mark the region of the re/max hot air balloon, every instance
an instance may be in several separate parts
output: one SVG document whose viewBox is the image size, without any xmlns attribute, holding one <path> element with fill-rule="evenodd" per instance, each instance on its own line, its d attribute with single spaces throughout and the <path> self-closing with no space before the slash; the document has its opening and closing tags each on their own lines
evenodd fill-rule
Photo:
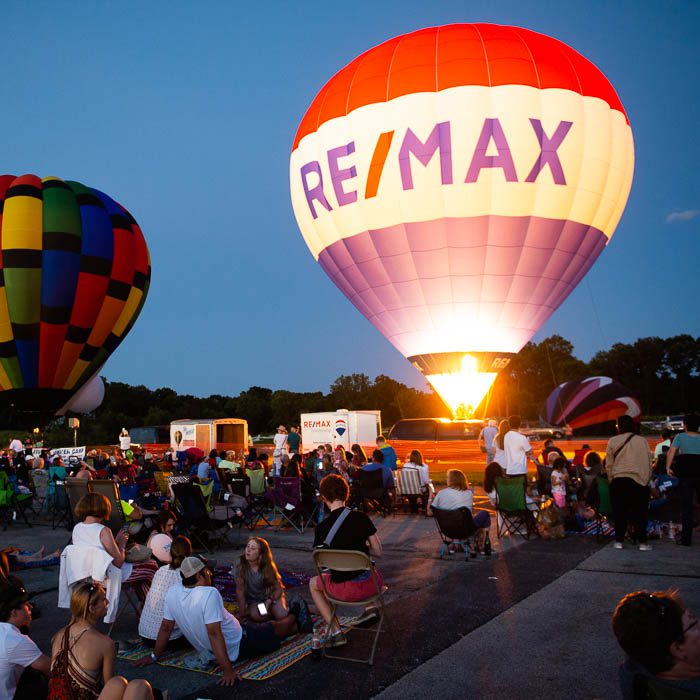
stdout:
<svg viewBox="0 0 700 700">
<path fill-rule="evenodd" d="M 608 377 L 597 376 L 567 382 L 560 385 L 550 394 L 545 403 L 544 420 L 551 425 L 558 426 L 567 425 L 576 431 L 614 421 L 622 415 L 628 415 L 638 421 L 641 416 L 641 408 L 639 403 L 624 386 Z"/>
<path fill-rule="evenodd" d="M 0 414 L 6 422 L 35 424 L 64 407 L 78 390 L 93 377 L 132 327 L 145 301 L 150 278 L 150 260 L 145 240 L 139 226 L 126 209 L 102 192 L 77 182 L 26 175 L 20 177 L 0 176 L 0 386 Z"/>
<path fill-rule="evenodd" d="M 391 39 L 359 56 L 325 84 L 303 117 L 293 143 L 290 165 L 291 199 L 299 227 L 313 255 L 341 291 L 429 380 L 453 410 L 460 404 L 476 407 L 495 377 L 571 292 L 608 242 L 622 214 L 631 186 L 634 161 L 633 137 L 627 115 L 613 87 L 599 69 L 563 42 L 525 29 L 483 24 L 462 24 L 425 29 Z"/>
</svg>

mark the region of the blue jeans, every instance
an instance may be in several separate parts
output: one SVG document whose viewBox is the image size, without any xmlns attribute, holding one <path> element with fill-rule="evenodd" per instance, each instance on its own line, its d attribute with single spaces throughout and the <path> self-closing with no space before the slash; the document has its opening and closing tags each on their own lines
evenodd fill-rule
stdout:
<svg viewBox="0 0 700 700">
<path fill-rule="evenodd" d="M 477 528 L 483 528 L 485 529 L 490 527 L 491 520 L 490 515 L 487 511 L 477 511 L 473 516 L 473 521 Z"/>
</svg>

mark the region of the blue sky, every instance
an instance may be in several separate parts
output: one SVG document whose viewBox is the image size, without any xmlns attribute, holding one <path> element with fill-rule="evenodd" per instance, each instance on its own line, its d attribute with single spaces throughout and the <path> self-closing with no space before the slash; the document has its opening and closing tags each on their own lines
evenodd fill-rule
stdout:
<svg viewBox="0 0 700 700">
<path fill-rule="evenodd" d="M 289 198 L 288 169 L 292 140 L 299 122 L 316 93 L 331 76 L 361 52 L 393 36 L 428 26 L 457 22 L 492 22 L 526 27 L 563 40 L 598 65 L 613 83 L 628 113 L 635 138 L 635 176 L 627 208 L 611 242 L 582 283 L 535 336 L 536 341 L 556 332 L 573 342 L 576 355 L 587 360 L 599 349 L 651 335 L 700 334 L 698 254 L 700 239 L 700 98 L 698 94 L 700 3 L 648 1 L 585 2 L 511 1 L 434 2 L 357 0 L 353 3 L 133 2 L 8 2 L 3 5 L 2 172 L 76 179 L 104 191 L 127 207 L 141 224 L 152 254 L 153 272 L 149 298 L 135 327 L 107 364 L 104 374 L 110 379 L 197 394 L 235 394 L 252 385 L 299 390 L 325 390 L 337 376 L 353 372 L 382 373 L 422 388 L 422 377 L 337 290 L 311 256 L 297 228 Z"/>
</svg>

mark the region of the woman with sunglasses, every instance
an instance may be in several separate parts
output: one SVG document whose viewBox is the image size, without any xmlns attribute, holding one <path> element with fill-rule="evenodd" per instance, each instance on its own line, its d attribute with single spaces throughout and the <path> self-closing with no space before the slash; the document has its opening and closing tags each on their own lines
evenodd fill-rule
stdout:
<svg viewBox="0 0 700 700">
<path fill-rule="evenodd" d="M 83 581 L 74 586 L 71 597 L 72 621 L 52 638 L 51 669 L 48 698 L 78 700 L 153 700 L 153 693 L 150 684 L 144 680 L 134 680 L 129 682 L 121 676 L 114 676 L 116 651 L 114 641 L 96 629 L 96 625 L 106 614 L 108 603 L 104 587 L 98 582 Z"/>
</svg>

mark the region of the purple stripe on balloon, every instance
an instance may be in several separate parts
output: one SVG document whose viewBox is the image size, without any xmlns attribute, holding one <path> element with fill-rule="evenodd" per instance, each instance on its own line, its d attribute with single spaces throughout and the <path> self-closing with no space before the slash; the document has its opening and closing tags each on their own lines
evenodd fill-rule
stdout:
<svg viewBox="0 0 700 700">
<path fill-rule="evenodd" d="M 538 329 L 569 294 L 591 266 L 607 243 L 607 237 L 599 229 L 571 221 L 531 217 L 483 216 L 466 218 L 451 218 L 411 223 L 363 232 L 336 242 L 320 252 L 319 263 L 342 292 L 387 337 L 433 327 L 463 312 L 481 315 L 497 326 Z M 442 313 L 441 305 L 449 306 L 449 314 Z"/>
</svg>

